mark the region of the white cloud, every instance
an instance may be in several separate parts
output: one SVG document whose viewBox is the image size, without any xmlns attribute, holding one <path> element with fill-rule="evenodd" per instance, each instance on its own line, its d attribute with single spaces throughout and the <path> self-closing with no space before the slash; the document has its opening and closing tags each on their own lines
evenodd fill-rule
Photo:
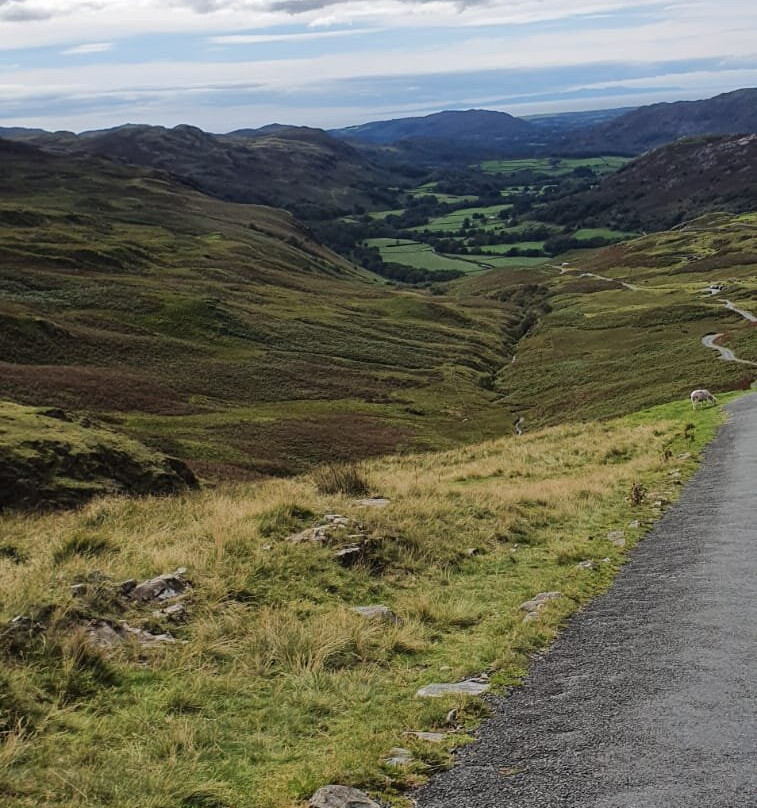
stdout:
<svg viewBox="0 0 757 808">
<path fill-rule="evenodd" d="M 62 51 L 62 55 L 86 55 L 107 52 L 113 50 L 114 44 L 110 42 L 104 42 L 100 43 L 87 43 L 72 47 Z"/>
<path fill-rule="evenodd" d="M 375 32 L 374 28 L 351 28 L 337 31 L 318 31 L 303 33 L 281 34 L 239 35 L 225 35 L 210 37 L 209 41 L 214 44 L 221 45 L 240 45 L 266 43 L 307 41 L 335 37 L 351 36 Z"/>
</svg>

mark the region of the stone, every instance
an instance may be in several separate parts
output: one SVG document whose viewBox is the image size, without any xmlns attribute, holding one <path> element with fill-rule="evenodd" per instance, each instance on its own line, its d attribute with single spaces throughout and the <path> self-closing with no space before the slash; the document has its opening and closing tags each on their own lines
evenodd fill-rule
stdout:
<svg viewBox="0 0 757 808">
<path fill-rule="evenodd" d="M 153 645 L 176 642 L 175 638 L 169 634 L 156 635 L 142 629 L 132 627 L 125 622 L 114 624 L 105 620 L 96 620 L 88 624 L 85 628 L 85 632 L 91 643 L 100 648 L 110 648 L 120 644 L 130 637 L 136 640 L 139 645 L 144 647 Z"/>
<path fill-rule="evenodd" d="M 577 564 L 577 568 L 585 570 L 595 570 L 597 567 L 596 563 L 592 560 L 585 560 Z"/>
<path fill-rule="evenodd" d="M 430 743 L 442 743 L 448 735 L 444 733 L 421 731 L 407 731 L 402 734 L 408 737 L 412 737 Z M 449 711 L 451 712 L 455 712 L 456 715 L 458 711 Z"/>
<path fill-rule="evenodd" d="M 187 571 L 184 567 L 173 572 L 162 575 L 144 582 L 134 587 L 128 595 L 131 599 L 143 602 L 148 602 L 152 600 L 165 600 L 173 598 L 185 592 L 191 586 L 185 577 Z"/>
<path fill-rule="evenodd" d="M 459 710 L 455 709 L 450 710 L 445 718 L 445 725 L 451 727 L 456 727 L 458 722 L 458 711 Z"/>
<path fill-rule="evenodd" d="M 357 501 L 357 504 L 365 507 L 382 508 L 387 507 L 391 502 L 389 499 L 381 497 L 374 497 L 370 498 L 362 499 Z"/>
<path fill-rule="evenodd" d="M 369 605 L 365 606 L 352 607 L 351 611 L 368 620 L 371 620 L 390 623 L 397 625 L 402 623 L 402 619 L 388 607 L 384 605 Z"/>
<path fill-rule="evenodd" d="M 138 585 L 138 581 L 135 579 L 129 579 L 124 581 L 117 585 L 117 589 L 120 595 L 125 597 L 129 596 Z"/>
<path fill-rule="evenodd" d="M 415 759 L 413 753 L 407 749 L 399 747 L 395 747 L 389 751 L 389 757 L 384 760 L 385 764 L 397 767 L 401 767 L 411 764 Z"/>
<path fill-rule="evenodd" d="M 116 630 L 111 624 L 106 621 L 94 621 L 85 628 L 86 635 L 92 644 L 100 648 L 108 648 L 120 644 L 123 640 L 121 633 Z"/>
<path fill-rule="evenodd" d="M 350 567 L 355 565 L 363 558 L 365 544 L 353 544 L 339 549 L 334 553 L 334 557 L 337 562 L 346 567 Z"/>
<path fill-rule="evenodd" d="M 71 593 L 73 597 L 77 598 L 82 597 L 86 594 L 87 588 L 86 584 L 80 584 L 75 584 L 71 586 Z"/>
<path fill-rule="evenodd" d="M 472 679 L 456 683 L 432 683 L 421 688 L 417 691 L 416 696 L 422 698 L 434 698 L 443 697 L 449 695 L 463 695 L 478 696 L 483 694 L 489 690 L 490 686 L 488 683 Z"/>
<path fill-rule="evenodd" d="M 640 520 L 634 520 L 629 524 L 629 528 L 634 529 L 640 529 L 641 525 L 641 524 Z"/>
<path fill-rule="evenodd" d="M 550 601 L 558 598 L 562 596 L 562 593 L 554 591 L 552 592 L 543 592 L 538 594 L 532 599 L 520 604 L 519 609 L 531 613 L 538 612 Z"/>
<path fill-rule="evenodd" d="M 174 604 L 170 605 L 163 609 L 154 611 L 153 616 L 159 619 L 167 619 L 173 622 L 183 622 L 187 617 L 187 610 L 186 606 L 182 601 Z"/>
<path fill-rule="evenodd" d="M 607 539 L 613 542 L 618 539 L 624 538 L 624 531 L 619 530 L 613 531 L 607 533 Z"/>
<path fill-rule="evenodd" d="M 354 788 L 340 785 L 328 785 L 318 790 L 310 799 L 309 808 L 380 808 L 379 804 L 374 801 L 364 793 Z"/>
<path fill-rule="evenodd" d="M 478 548 L 469 548 L 465 550 L 465 555 L 468 557 L 475 557 L 481 555 L 482 551 Z"/>
</svg>

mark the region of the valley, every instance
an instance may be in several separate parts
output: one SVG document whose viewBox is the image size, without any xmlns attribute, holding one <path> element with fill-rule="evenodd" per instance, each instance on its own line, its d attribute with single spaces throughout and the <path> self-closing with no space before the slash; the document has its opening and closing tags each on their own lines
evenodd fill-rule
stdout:
<svg viewBox="0 0 757 808">
<path fill-rule="evenodd" d="M 756 91 L 741 91 L 692 106 L 547 116 L 542 121 L 472 110 L 323 131 L 278 125 L 214 135 L 192 127 L 128 126 L 85 134 L 0 129 L 0 792 L 9 807 L 302 808 L 327 783 L 353 786 L 396 808 L 414 805 L 417 787 L 442 771 L 576 613 L 608 589 L 635 549 L 681 494 L 727 415 L 721 407 L 751 390 L 757 374 L 757 201 L 754 195 L 757 121 L 733 111 Z M 688 394 L 696 387 L 713 392 L 719 404 L 693 409 Z M 426 698 L 456 684 L 470 691 Z"/>
</svg>

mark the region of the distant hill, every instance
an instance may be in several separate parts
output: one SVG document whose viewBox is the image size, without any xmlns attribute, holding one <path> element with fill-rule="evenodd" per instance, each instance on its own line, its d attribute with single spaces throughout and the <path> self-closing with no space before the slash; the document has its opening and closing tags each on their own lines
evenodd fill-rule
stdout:
<svg viewBox="0 0 757 808">
<path fill-rule="evenodd" d="M 757 209 L 757 134 L 741 136 L 718 136 L 682 140 L 655 150 L 632 161 L 616 173 L 608 176 L 596 188 L 556 201 L 540 211 L 540 218 L 566 225 L 588 227 L 603 226 L 625 230 L 662 230 L 705 213 L 716 211 L 739 212 Z"/>
<path fill-rule="evenodd" d="M 95 155 L 130 164 L 164 170 L 201 191 L 229 201 L 270 205 L 293 211 L 302 218 L 325 218 L 351 212 L 358 206 L 373 207 L 392 203 L 392 195 L 384 189 L 398 181 L 388 171 L 375 165 L 356 149 L 341 140 L 331 137 L 322 130 L 292 127 L 274 127 L 272 131 L 243 130 L 229 135 L 213 135 L 193 126 L 181 125 L 171 129 L 157 126 L 128 125 L 108 130 L 88 132 L 78 135 L 69 132 L 49 133 L 12 129 L 4 136 L 52 150 L 77 155 Z"/>
<path fill-rule="evenodd" d="M 508 430 L 510 414 L 494 399 L 491 380 L 502 363 L 508 327 L 516 331 L 523 317 L 517 305 L 463 294 L 454 298 L 394 289 L 375 276 L 358 269 L 317 243 L 306 228 L 283 210 L 220 201 L 191 190 L 162 171 L 137 168 L 96 157 L 49 153 L 24 144 L 0 140 L 0 400 L 91 414 L 157 450 L 185 460 L 202 476 L 231 477 L 261 473 L 288 474 L 317 463 L 381 454 L 405 447 L 444 446 Z M 205 140 L 200 133 L 179 131 L 174 137 Z"/>
<path fill-rule="evenodd" d="M 343 138 L 361 140 L 378 144 L 390 144 L 409 139 L 461 140 L 490 143 L 517 141 L 525 141 L 534 135 L 535 129 L 532 125 L 507 113 L 483 110 L 468 110 L 466 111 L 446 111 L 422 117 L 415 117 L 369 123 L 331 131 L 330 134 Z"/>
<path fill-rule="evenodd" d="M 571 143 L 575 149 L 611 153 L 638 154 L 655 147 L 686 137 L 713 134 L 740 134 L 757 132 L 757 89 L 741 89 L 704 100 L 654 104 L 633 110 L 576 137 Z"/>
</svg>

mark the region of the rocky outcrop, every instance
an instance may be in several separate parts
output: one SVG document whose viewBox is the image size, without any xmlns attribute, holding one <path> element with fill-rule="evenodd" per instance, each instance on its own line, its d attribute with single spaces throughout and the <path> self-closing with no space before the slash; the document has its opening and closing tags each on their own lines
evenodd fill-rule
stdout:
<svg viewBox="0 0 757 808">
<path fill-rule="evenodd" d="M 160 495 L 175 494 L 198 486 L 197 480 L 187 466 L 180 461 L 150 450 L 142 444 L 93 423 L 88 418 L 77 418 L 58 410 L 47 410 L 0 402 L 0 509 L 48 509 L 58 507 L 77 507 L 98 494 Z"/>
</svg>

